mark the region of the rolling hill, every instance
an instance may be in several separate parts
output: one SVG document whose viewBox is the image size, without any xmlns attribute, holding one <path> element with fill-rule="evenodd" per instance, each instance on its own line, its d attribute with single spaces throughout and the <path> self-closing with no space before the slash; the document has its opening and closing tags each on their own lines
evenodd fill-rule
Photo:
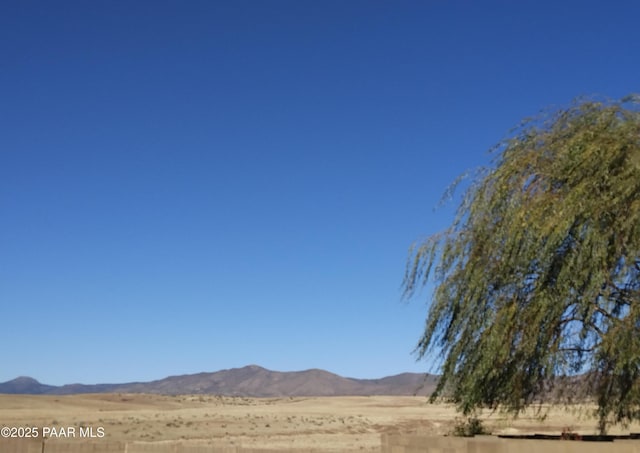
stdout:
<svg viewBox="0 0 640 453">
<path fill-rule="evenodd" d="M 109 393 L 199 394 L 211 394 L 231 396 L 262 397 L 297 396 L 356 396 L 379 395 L 427 395 L 432 392 L 438 379 L 433 375 L 414 373 L 404 373 L 378 379 L 359 379 L 343 377 L 324 370 L 317 369 L 289 372 L 272 371 L 256 365 L 250 365 L 244 367 L 218 371 L 167 377 L 163 379 L 147 382 L 136 382 L 117 384 L 69 384 L 61 386 L 54 386 L 43 384 L 30 377 L 20 377 L 0 384 L 0 393 L 13 394 L 52 394 Z"/>
</svg>

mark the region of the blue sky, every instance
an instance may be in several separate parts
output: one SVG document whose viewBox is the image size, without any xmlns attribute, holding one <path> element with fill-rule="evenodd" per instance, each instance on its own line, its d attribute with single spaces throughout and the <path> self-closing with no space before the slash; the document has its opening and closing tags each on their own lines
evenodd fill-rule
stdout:
<svg viewBox="0 0 640 453">
<path fill-rule="evenodd" d="M 452 206 L 435 209 L 447 184 L 466 170 L 490 162 L 486 151 L 520 120 L 550 105 L 564 106 L 576 96 L 598 94 L 616 98 L 638 90 L 639 49 L 636 29 L 640 6 L 637 2 L 543 1 L 258 1 L 110 1 L 88 2 L 8 1 L 0 3 L 0 342 L 3 346 L 0 382 L 25 374 L 48 384 L 122 382 L 258 364 L 279 371 L 321 368 L 347 376 L 373 378 L 408 371 L 429 371 L 430 365 L 412 355 L 424 324 L 429 290 L 407 303 L 401 300 L 401 285 L 408 248 L 415 241 L 441 230 L 451 221 Z"/>
</svg>

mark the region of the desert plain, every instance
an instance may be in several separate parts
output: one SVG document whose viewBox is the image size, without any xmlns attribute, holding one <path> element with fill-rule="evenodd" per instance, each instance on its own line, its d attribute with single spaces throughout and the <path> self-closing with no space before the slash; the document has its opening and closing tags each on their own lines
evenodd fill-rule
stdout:
<svg viewBox="0 0 640 453">
<path fill-rule="evenodd" d="M 109 394 L 83 394 L 66 396 L 44 395 L 0 395 L 0 426 L 28 426 L 57 428 L 60 434 L 70 427 L 92 428 L 94 433 L 102 428 L 104 436 L 93 441 L 154 442 L 179 441 L 222 447 L 236 446 L 275 449 L 307 449 L 348 452 L 363 451 L 379 451 L 381 433 L 433 434 L 446 435 L 460 418 L 453 406 L 445 404 L 430 404 L 426 397 L 394 396 L 350 397 L 304 397 L 254 398 L 201 395 Z M 544 433 L 559 434 L 565 429 L 584 434 L 595 434 L 595 420 L 570 408 L 552 408 L 544 420 L 540 420 L 532 411 L 512 420 L 497 413 L 482 415 L 485 425 L 494 433 Z M 640 432 L 640 425 L 612 428 L 611 433 Z"/>
</svg>

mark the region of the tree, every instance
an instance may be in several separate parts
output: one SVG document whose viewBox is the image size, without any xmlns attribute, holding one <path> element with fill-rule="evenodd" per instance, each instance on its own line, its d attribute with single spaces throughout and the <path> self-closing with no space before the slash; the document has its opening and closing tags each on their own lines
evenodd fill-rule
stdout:
<svg viewBox="0 0 640 453">
<path fill-rule="evenodd" d="M 630 96 L 619 101 L 580 100 L 565 108 L 524 122 L 494 149 L 492 165 L 479 171 L 464 194 L 451 227 L 411 248 L 404 281 L 405 296 L 410 297 L 432 278 L 435 284 L 424 332 L 415 351 L 421 359 L 428 353 L 439 352 L 441 378 L 432 399 L 447 394 L 467 416 L 482 408 L 500 409 L 514 416 L 532 404 L 549 400 L 571 402 L 577 382 L 597 404 L 598 427 L 603 434 L 611 423 L 625 425 L 640 418 L 640 120 L 639 97 Z"/>
</svg>

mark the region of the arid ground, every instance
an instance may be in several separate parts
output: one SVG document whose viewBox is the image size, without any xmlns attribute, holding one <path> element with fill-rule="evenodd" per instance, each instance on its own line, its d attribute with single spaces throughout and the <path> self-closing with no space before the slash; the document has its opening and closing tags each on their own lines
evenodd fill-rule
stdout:
<svg viewBox="0 0 640 453">
<path fill-rule="evenodd" d="M 65 396 L 0 395 L 0 426 L 17 426 L 57 427 L 62 434 L 67 427 L 91 427 L 95 433 L 100 427 L 104 429 L 104 440 L 160 442 L 170 440 L 185 440 L 219 446 L 234 446 L 277 448 L 313 448 L 331 451 L 375 451 L 379 449 L 381 433 L 408 433 L 445 434 L 451 431 L 458 416 L 452 406 L 441 404 L 429 404 L 425 397 L 349 397 L 239 398 L 208 396 L 171 396 L 140 394 L 94 394 Z M 485 424 L 495 433 L 559 433 L 566 428 L 583 433 L 594 433 L 595 421 L 563 409 L 553 409 L 544 421 L 537 420 L 531 413 L 512 422 L 496 414 L 485 416 Z M 625 429 L 613 428 L 612 433 L 639 432 L 640 426 L 634 425 Z"/>
</svg>

